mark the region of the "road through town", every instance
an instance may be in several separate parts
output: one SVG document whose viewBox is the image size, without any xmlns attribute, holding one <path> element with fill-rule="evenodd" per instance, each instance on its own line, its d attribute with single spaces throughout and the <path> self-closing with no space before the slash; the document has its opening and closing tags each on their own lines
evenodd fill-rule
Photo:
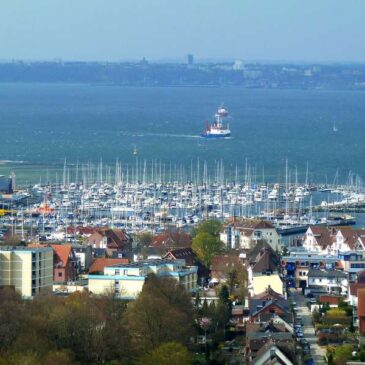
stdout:
<svg viewBox="0 0 365 365">
<path fill-rule="evenodd" d="M 292 292 L 293 300 L 297 303 L 298 313 L 302 318 L 304 339 L 305 338 L 310 345 L 311 354 L 314 360 L 314 364 L 319 365 L 325 364 L 324 357 L 326 353 L 325 349 L 317 345 L 317 339 L 315 335 L 315 330 L 312 321 L 311 313 L 306 304 L 307 300 L 302 294 L 301 289 L 291 289 L 291 294 Z"/>
</svg>

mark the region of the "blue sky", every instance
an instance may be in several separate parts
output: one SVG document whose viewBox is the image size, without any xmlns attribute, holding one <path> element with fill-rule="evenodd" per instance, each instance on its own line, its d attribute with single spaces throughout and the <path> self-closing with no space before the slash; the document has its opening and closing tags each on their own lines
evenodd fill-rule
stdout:
<svg viewBox="0 0 365 365">
<path fill-rule="evenodd" d="M 197 59 L 234 59 L 280 61 L 365 61 L 365 0 L 0 0 L 0 59 L 30 59 L 37 60 L 61 58 L 65 60 L 117 60 L 140 59 L 144 56 L 149 60 L 181 59 L 188 53 L 194 54 Z"/>
</svg>

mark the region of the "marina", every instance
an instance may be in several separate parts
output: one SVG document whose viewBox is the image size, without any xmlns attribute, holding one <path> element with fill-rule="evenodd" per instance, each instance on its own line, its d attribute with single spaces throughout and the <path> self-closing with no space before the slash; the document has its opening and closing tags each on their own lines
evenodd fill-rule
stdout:
<svg viewBox="0 0 365 365">
<path fill-rule="evenodd" d="M 178 229 L 189 230 L 204 219 L 217 219 L 223 221 L 233 217 L 244 217 L 254 219 L 264 219 L 270 221 L 283 236 L 302 233 L 311 225 L 342 226 L 356 224 L 356 218 L 347 213 L 365 205 L 365 192 L 358 178 L 349 179 L 349 185 L 331 185 L 303 183 L 289 181 L 291 175 L 286 162 L 286 177 L 283 183 L 259 183 L 254 181 L 250 166 L 246 164 L 244 177 L 240 177 L 238 172 L 233 178 L 225 175 L 223 161 L 217 164 L 214 175 L 209 175 L 207 163 L 198 166 L 190 171 L 190 176 L 181 169 L 168 169 L 161 163 L 152 162 L 148 166 L 146 161 L 140 162 L 136 157 L 136 166 L 123 169 L 119 161 L 112 170 L 101 162 L 97 165 L 85 164 L 79 166 L 76 172 L 72 173 L 65 162 L 61 181 L 41 183 L 26 187 L 19 187 L 11 194 L 2 194 L 1 201 L 0 221 L 3 228 L 11 229 L 23 237 L 36 235 L 44 240 L 68 240 L 66 230 L 67 226 L 107 226 L 126 229 L 129 233 L 148 231 L 157 233 L 167 229 Z"/>
</svg>

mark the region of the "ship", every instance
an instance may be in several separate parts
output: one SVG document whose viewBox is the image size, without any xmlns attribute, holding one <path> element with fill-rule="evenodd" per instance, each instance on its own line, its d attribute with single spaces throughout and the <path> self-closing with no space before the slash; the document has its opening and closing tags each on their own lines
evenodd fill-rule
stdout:
<svg viewBox="0 0 365 365">
<path fill-rule="evenodd" d="M 201 135 L 201 137 L 206 138 L 226 138 L 231 136 L 231 132 L 228 124 L 224 125 L 223 122 L 224 118 L 228 117 L 229 114 L 227 109 L 222 106 L 217 110 L 217 111 L 215 115 L 215 121 L 211 124 L 207 123 L 206 127 L 204 131 Z"/>
</svg>

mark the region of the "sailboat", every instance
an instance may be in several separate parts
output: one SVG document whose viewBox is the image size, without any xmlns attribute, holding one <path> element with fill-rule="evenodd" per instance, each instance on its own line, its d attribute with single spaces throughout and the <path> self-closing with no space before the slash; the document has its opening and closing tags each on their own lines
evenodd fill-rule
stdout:
<svg viewBox="0 0 365 365">
<path fill-rule="evenodd" d="M 336 132 L 334 133 L 338 132 L 338 129 L 335 123 L 333 125 L 333 132 Z"/>
</svg>

